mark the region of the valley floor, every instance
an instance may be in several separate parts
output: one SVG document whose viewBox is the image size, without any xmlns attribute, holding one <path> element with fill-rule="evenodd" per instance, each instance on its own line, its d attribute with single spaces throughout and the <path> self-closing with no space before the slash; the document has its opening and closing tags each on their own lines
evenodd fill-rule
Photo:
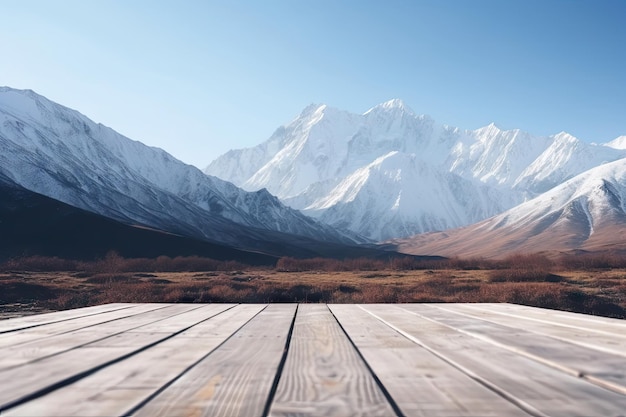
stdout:
<svg viewBox="0 0 626 417">
<path fill-rule="evenodd" d="M 0 318 L 4 318 L 116 302 L 146 303 L 151 302 L 180 303 L 280 303 L 288 302 L 311 303 L 377 303 L 442 302 L 469 303 L 480 302 L 497 303 L 504 302 L 612 317 L 626 318 L 626 269 L 539 272 L 519 274 L 509 270 L 395 270 L 324 272 L 320 271 L 286 272 L 268 268 L 230 271 L 192 272 L 53 272 L 12 271 L 0 272 Z"/>
</svg>

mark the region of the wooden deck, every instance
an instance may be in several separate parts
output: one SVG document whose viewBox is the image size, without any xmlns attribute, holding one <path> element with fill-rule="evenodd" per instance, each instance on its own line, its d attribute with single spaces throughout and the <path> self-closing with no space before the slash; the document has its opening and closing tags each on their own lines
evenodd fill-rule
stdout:
<svg viewBox="0 0 626 417">
<path fill-rule="evenodd" d="M 455 416 L 624 416 L 626 412 L 626 321 L 505 304 L 412 304 L 366 305 L 282 304 L 261 305 L 191 304 L 112 304 L 0 321 L 0 416 L 247 416 Z"/>
</svg>

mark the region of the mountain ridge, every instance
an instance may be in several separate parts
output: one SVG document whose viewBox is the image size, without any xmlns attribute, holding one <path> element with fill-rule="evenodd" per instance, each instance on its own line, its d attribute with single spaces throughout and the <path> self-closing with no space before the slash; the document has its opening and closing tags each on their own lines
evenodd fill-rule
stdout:
<svg viewBox="0 0 626 417">
<path fill-rule="evenodd" d="M 77 207 L 129 224 L 135 223 L 170 232 L 244 249 L 258 251 L 265 245 L 272 248 L 272 241 L 279 246 L 291 239 L 295 246 L 303 244 L 302 253 L 316 253 L 309 248 L 322 246 L 323 242 L 336 245 L 353 245 L 364 240 L 351 233 L 343 233 L 307 217 L 296 210 L 286 207 L 266 191 L 244 192 L 229 182 L 206 175 L 196 168 L 179 161 L 164 151 L 127 138 L 102 124 L 97 124 L 78 112 L 53 102 L 33 92 L 2 87 L 0 91 L 0 145 L 4 151 L 0 155 L 0 172 L 16 184 L 26 189 Z"/>
<path fill-rule="evenodd" d="M 239 250 L 226 246 L 144 227 L 125 224 L 98 214 L 77 208 L 37 193 L 28 190 L 13 183 L 6 177 L 0 174 L 0 260 L 33 255 L 60 257 L 66 259 L 98 259 L 113 251 L 124 257 L 144 257 L 155 258 L 163 255 L 172 257 L 181 256 L 203 256 L 219 260 L 235 260 L 252 265 L 274 265 L 278 257 L 247 251 Z"/>
<path fill-rule="evenodd" d="M 444 256 L 476 257 L 502 257 L 516 253 L 544 252 L 549 253 L 565 253 L 575 251 L 617 251 L 626 252 L 626 159 L 621 159 L 588 170 L 542 194 L 509 210 L 476 224 L 456 229 L 430 233 L 389 242 L 402 252 L 409 253 L 417 251 L 423 254 L 435 253 Z"/>
<path fill-rule="evenodd" d="M 376 241 L 468 225 L 485 219 L 537 196 L 568 179 L 600 164 L 626 157 L 626 151 L 617 140 L 604 145 L 588 144 L 564 132 L 548 136 L 535 136 L 519 129 L 502 130 L 493 123 L 475 130 L 466 130 L 437 123 L 430 116 L 418 115 L 400 100 L 394 99 L 378 105 L 359 115 L 335 109 L 326 105 L 310 105 L 292 121 L 278 128 L 269 139 L 254 147 L 230 151 L 210 163 L 203 172 L 221 177 L 247 190 L 265 188 L 288 205 L 335 227 L 347 227 L 352 231 Z M 434 182 L 425 194 L 420 172 L 430 172 L 429 181 Z M 403 162 L 411 159 L 420 161 L 422 169 L 417 170 Z M 409 193 L 421 191 L 417 198 L 407 198 Z M 370 175 L 374 166 L 383 167 L 374 175 Z M 389 158 L 386 164 L 375 162 L 384 157 Z M 398 166 L 391 166 L 392 159 L 399 162 Z M 389 200 L 400 202 L 390 207 Z M 376 195 L 385 195 L 379 200 Z"/>
</svg>

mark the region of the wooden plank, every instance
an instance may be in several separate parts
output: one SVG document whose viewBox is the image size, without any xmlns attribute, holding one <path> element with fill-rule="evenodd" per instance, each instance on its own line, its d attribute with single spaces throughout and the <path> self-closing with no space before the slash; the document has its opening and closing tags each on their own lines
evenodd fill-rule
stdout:
<svg viewBox="0 0 626 417">
<path fill-rule="evenodd" d="M 443 417 L 470 416 L 482 417 L 493 416 L 529 416 L 519 408 L 422 347 L 416 344 L 363 310 L 356 305 L 329 305 L 331 310 L 395 402 L 405 416 L 420 416 Z"/>
<path fill-rule="evenodd" d="M 29 402 L 6 411 L 3 415 L 14 416 L 103 416 L 126 415 L 160 389 L 170 383 L 208 354 L 266 306 L 265 305 L 239 305 L 198 324 L 166 341 L 127 359 L 107 367 L 72 384 Z"/>
<path fill-rule="evenodd" d="M 147 348 L 152 347 L 166 340 L 174 335 L 208 319 L 229 306 L 225 305 L 199 305 L 190 310 L 188 305 L 173 305 L 171 308 L 172 316 L 161 321 L 166 324 L 173 321 L 179 323 L 179 327 L 175 331 L 152 333 L 139 332 L 140 338 L 131 338 L 131 342 L 118 344 L 118 346 L 107 346 L 104 342 L 99 345 L 93 343 L 85 344 L 60 353 L 31 362 L 24 366 L 17 366 L 0 371 L 0 381 L 12 381 L 10 385 L 4 387 L 0 392 L 0 412 L 7 408 L 13 407 L 35 395 L 39 396 L 49 390 L 58 388 L 123 359 L 136 354 Z M 111 326 L 110 322 L 101 326 Z M 164 310 L 158 310 L 155 314 Z"/>
<path fill-rule="evenodd" d="M 227 416 L 241 416 L 252 417 L 262 415 L 270 394 L 278 368 L 281 362 L 290 329 L 297 306 L 293 304 L 274 304 L 269 306 L 237 332 L 221 346 L 137 411 L 136 416 L 208 416 L 212 417 Z"/>
<path fill-rule="evenodd" d="M 109 311 L 100 314 L 96 314 L 79 317 L 75 319 L 61 321 L 0 334 L 0 349 L 50 337 L 56 335 L 87 328 L 107 322 L 136 315 L 145 312 L 157 310 L 168 306 L 164 304 L 137 304 L 127 308 Z"/>
<path fill-rule="evenodd" d="M 377 305 L 364 305 L 363 308 L 416 343 L 422 346 L 464 373 L 500 395 L 508 399 L 535 416 L 542 415 L 573 417 L 620 415 L 626 408 L 626 396 L 602 388 L 510 351 L 488 342 L 457 331 L 450 327 L 406 310 L 420 305 L 393 306 Z"/>
<path fill-rule="evenodd" d="M 395 416 L 396 414 L 365 364 L 348 339 L 326 305 L 303 304 L 299 307 L 285 364 L 270 412 L 270 416 L 308 416 L 312 415 L 343 416 L 373 415 L 378 416 Z"/>
<path fill-rule="evenodd" d="M 530 320 L 522 315 L 504 313 L 492 310 L 487 306 L 479 304 L 451 304 L 443 306 L 444 308 L 461 313 L 483 320 L 506 326 L 520 329 L 568 342 L 615 355 L 626 356 L 626 333 L 608 335 L 577 327 L 565 326 L 559 323 L 548 322 L 543 320 Z"/>
<path fill-rule="evenodd" d="M 415 305 L 406 308 L 418 313 L 423 317 L 437 321 L 458 331 L 480 339 L 497 346 L 525 356 L 531 359 L 569 374 L 586 379 L 593 383 L 626 395 L 626 361 L 624 357 L 591 349 L 565 341 L 555 339 L 549 336 L 529 332 L 524 330 L 487 321 L 455 311 L 443 306 Z"/>
<path fill-rule="evenodd" d="M 626 333 L 626 320 L 620 319 L 610 318 L 556 310 L 538 308 L 514 304 L 498 303 L 490 303 L 488 304 L 481 304 L 491 311 L 497 311 L 506 314 L 511 314 L 518 317 L 523 317 L 528 320 L 543 321 L 549 324 L 557 324 L 572 328 L 579 328 L 596 333 L 603 333 L 610 336 L 615 335 L 619 336 Z"/>
<path fill-rule="evenodd" d="M 581 416 L 624 415 L 626 396 L 609 389 L 623 389 L 625 355 L 621 350 L 625 334 L 617 331 L 623 322 L 605 319 L 594 329 L 595 317 L 577 315 L 569 322 L 570 313 L 554 312 L 520 306 L 431 304 L 427 305 L 330 305 L 334 318 L 323 305 L 300 305 L 291 334 L 295 305 L 272 305 L 241 327 L 264 306 L 198 305 L 160 305 L 160 310 L 150 311 L 151 305 L 125 307 L 129 311 L 115 310 L 48 322 L 34 327 L 0 334 L 0 342 L 10 335 L 37 335 L 37 339 L 25 339 L 12 350 L 0 349 L 0 363 L 15 364 L 0 370 L 0 415 L 128 415 L 136 411 L 140 415 L 388 415 L 453 416 L 517 415 L 524 410 L 530 415 Z M 123 317 L 144 308 L 147 312 Z M 604 389 L 595 383 L 612 383 Z M 119 318 L 102 321 L 106 315 Z M 284 358 L 286 344 L 290 350 Z"/>
<path fill-rule="evenodd" d="M 0 333 L 4 333 L 36 326 L 68 320 L 70 320 L 85 316 L 103 313 L 108 311 L 112 311 L 131 307 L 134 304 L 124 303 L 114 303 L 69 310 L 62 311 L 9 319 L 5 320 L 0 320 Z"/>
<path fill-rule="evenodd" d="M 154 329 L 154 324 L 163 323 L 172 316 L 200 308 L 200 305 L 186 304 L 170 305 L 163 308 L 145 312 L 137 315 L 103 323 L 99 325 L 76 330 L 56 335 L 43 339 L 38 339 L 34 341 L 0 349 L 0 370 L 22 365 L 83 346 L 134 329 L 149 325 Z"/>
</svg>

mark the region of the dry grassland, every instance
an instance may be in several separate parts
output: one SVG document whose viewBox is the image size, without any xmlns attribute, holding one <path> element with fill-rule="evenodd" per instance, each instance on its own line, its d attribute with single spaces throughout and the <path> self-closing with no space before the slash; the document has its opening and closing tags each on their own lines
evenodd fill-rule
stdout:
<svg viewBox="0 0 626 417">
<path fill-rule="evenodd" d="M 41 272 L 9 270 L 0 273 L 0 310 L 5 316 L 74 308 L 113 302 L 211 303 L 215 302 L 246 303 L 294 302 L 325 303 L 398 303 L 421 302 L 506 302 L 614 317 L 626 318 L 626 269 L 585 270 L 581 271 L 557 270 L 553 267 L 547 273 L 545 269 L 519 268 L 489 269 L 478 270 L 448 269 L 350 271 L 308 271 L 290 272 L 274 268 L 243 270 L 180 272 L 101 272 L 97 271 Z"/>
</svg>

